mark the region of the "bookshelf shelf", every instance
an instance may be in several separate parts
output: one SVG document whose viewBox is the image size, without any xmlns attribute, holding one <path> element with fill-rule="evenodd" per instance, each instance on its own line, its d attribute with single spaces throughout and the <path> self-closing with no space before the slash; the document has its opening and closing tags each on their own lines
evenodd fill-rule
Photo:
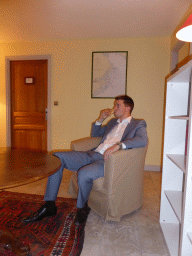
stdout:
<svg viewBox="0 0 192 256">
<path fill-rule="evenodd" d="M 187 120 L 188 121 L 189 120 L 189 116 L 169 116 L 169 119 L 174 119 Z"/>
<path fill-rule="evenodd" d="M 167 244 L 169 251 L 171 255 L 178 255 L 178 251 L 179 237 L 179 224 L 171 223 L 161 223 L 161 228 L 164 235 L 165 239 L 167 242 Z"/>
<path fill-rule="evenodd" d="M 190 241 L 192 244 L 192 233 L 189 233 L 187 234 Z"/>
<path fill-rule="evenodd" d="M 163 158 L 162 175 L 161 202 L 160 211 L 160 225 L 171 256 L 192 256 L 192 175 L 192 98 L 191 86 L 192 80 L 192 60 L 191 60 L 170 77 L 167 79 L 166 102 L 165 121 Z"/>
<path fill-rule="evenodd" d="M 185 155 L 173 154 L 167 154 L 167 157 L 177 166 L 185 173 L 186 167 L 186 157 Z"/>
<path fill-rule="evenodd" d="M 170 204 L 173 209 L 173 210 L 175 213 L 176 217 L 177 217 L 179 222 L 181 222 L 181 216 L 182 200 L 182 192 L 180 191 L 165 191 L 165 194 Z"/>
</svg>

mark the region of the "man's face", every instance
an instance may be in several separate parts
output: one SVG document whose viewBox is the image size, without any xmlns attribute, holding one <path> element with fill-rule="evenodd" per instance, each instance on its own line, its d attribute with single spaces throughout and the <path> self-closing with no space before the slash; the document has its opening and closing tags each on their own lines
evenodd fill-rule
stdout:
<svg viewBox="0 0 192 256">
<path fill-rule="evenodd" d="M 130 107 L 128 107 L 124 105 L 124 101 L 122 100 L 115 100 L 114 105 L 114 116 L 119 119 L 123 120 L 123 119 L 128 117 L 129 115 L 130 117 Z"/>
</svg>

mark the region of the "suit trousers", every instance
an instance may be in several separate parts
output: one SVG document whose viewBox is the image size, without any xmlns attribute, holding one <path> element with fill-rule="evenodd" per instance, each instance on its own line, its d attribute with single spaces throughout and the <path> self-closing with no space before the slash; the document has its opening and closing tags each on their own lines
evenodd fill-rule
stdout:
<svg viewBox="0 0 192 256">
<path fill-rule="evenodd" d="M 49 176 L 48 180 L 45 194 L 44 199 L 46 201 L 54 201 L 56 200 L 60 185 L 62 179 L 64 167 L 65 168 L 72 171 L 78 171 L 78 184 L 79 190 L 77 200 L 77 208 L 83 208 L 88 198 L 92 188 L 93 181 L 99 178 L 104 176 L 104 160 L 103 155 L 97 152 L 89 150 L 91 151 L 75 151 L 57 152 L 53 154 L 61 160 L 62 167 L 55 173 L 53 175 Z"/>
</svg>

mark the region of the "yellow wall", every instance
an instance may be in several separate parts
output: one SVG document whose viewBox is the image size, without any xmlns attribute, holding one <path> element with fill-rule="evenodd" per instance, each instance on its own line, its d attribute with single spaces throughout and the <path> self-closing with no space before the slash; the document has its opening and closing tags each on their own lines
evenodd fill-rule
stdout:
<svg viewBox="0 0 192 256">
<path fill-rule="evenodd" d="M 52 111 L 51 134 L 51 144 L 52 149 L 68 149 L 70 146 L 70 141 L 76 139 L 90 135 L 90 125 L 98 116 L 101 109 L 113 106 L 113 99 L 91 99 L 91 74 L 92 52 L 97 51 L 128 51 L 128 62 L 127 93 L 135 100 L 135 108 L 133 112 L 133 117 L 138 118 L 144 118 L 148 124 L 149 145 L 146 162 L 149 165 L 160 165 L 161 161 L 163 118 L 164 96 L 165 76 L 169 73 L 170 51 L 170 37 L 138 37 L 134 38 L 102 39 L 65 40 L 55 41 L 18 42 L 0 43 L 0 109 L 1 113 L 0 118 L 0 134 L 0 146 L 6 146 L 6 116 L 5 103 L 6 99 L 5 72 L 5 56 L 36 55 L 51 54 L 51 98 Z M 58 106 L 52 105 L 55 100 L 59 102 Z"/>
<path fill-rule="evenodd" d="M 180 50 L 179 49 L 178 56 L 178 63 L 182 61 L 185 57 L 189 56 L 190 50 L 190 43 L 186 43 L 186 41 Z"/>
</svg>

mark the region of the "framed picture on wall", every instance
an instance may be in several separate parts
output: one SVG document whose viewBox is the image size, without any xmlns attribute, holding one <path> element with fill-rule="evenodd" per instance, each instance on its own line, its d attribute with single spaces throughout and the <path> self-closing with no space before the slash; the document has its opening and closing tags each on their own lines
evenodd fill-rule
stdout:
<svg viewBox="0 0 192 256">
<path fill-rule="evenodd" d="M 127 88 L 127 71 L 128 55 L 128 51 L 108 51 L 104 52 L 92 52 L 92 75 L 91 98 L 115 98 L 117 95 L 126 94 Z"/>
</svg>

